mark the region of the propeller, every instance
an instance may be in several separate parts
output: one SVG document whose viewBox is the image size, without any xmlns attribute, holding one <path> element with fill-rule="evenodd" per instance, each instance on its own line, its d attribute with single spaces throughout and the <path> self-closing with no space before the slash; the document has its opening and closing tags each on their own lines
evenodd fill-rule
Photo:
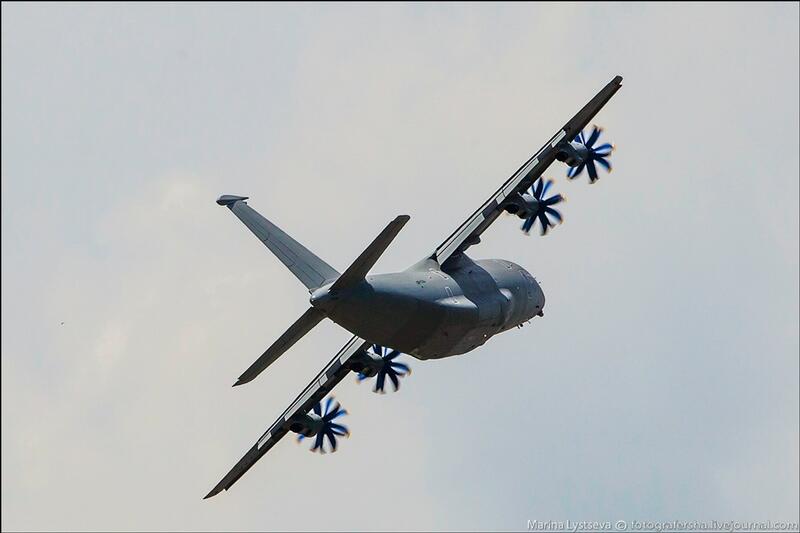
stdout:
<svg viewBox="0 0 800 533">
<path fill-rule="evenodd" d="M 318 451 L 322 454 L 326 453 L 324 445 L 326 436 L 329 443 L 330 452 L 335 452 L 337 449 L 337 436 L 342 436 L 349 437 L 350 433 L 346 426 L 335 422 L 336 419 L 347 414 L 346 410 L 342 409 L 340 404 L 332 396 L 327 399 L 324 406 L 324 410 L 321 402 L 314 405 L 313 412 L 319 420 L 320 424 L 310 451 Z M 301 433 L 297 439 L 298 443 L 303 441 L 307 437 Z"/>
<path fill-rule="evenodd" d="M 546 198 L 544 197 L 554 181 L 550 180 L 545 181 L 541 176 L 532 185 L 528 193 L 535 199 L 536 210 L 525 220 L 522 226 L 522 231 L 526 234 L 528 234 L 537 219 L 541 226 L 541 235 L 545 235 L 550 227 L 555 225 L 548 217 L 552 217 L 560 223 L 564 221 L 561 215 L 556 209 L 550 207 L 565 200 L 563 196 L 559 194 Z"/>
<path fill-rule="evenodd" d="M 586 168 L 590 179 L 590 183 L 594 183 L 599 178 L 595 162 L 603 167 L 610 173 L 612 167 L 607 158 L 615 148 L 611 143 L 605 143 L 598 146 L 594 146 L 598 140 L 602 129 L 594 125 L 591 133 L 587 136 L 581 131 L 573 140 L 585 146 L 587 152 L 582 163 L 569 169 L 566 176 L 570 179 L 574 179 Z"/>
<path fill-rule="evenodd" d="M 399 377 L 403 377 L 411 373 L 410 368 L 405 364 L 394 361 L 401 353 L 401 352 L 374 344 L 371 349 L 372 354 L 376 355 L 381 359 L 382 363 L 375 375 L 376 380 L 374 392 L 385 393 L 384 389 L 387 375 L 392 382 L 395 392 L 399 389 L 400 384 Z M 363 372 L 358 375 L 358 383 L 371 377 Z"/>
</svg>

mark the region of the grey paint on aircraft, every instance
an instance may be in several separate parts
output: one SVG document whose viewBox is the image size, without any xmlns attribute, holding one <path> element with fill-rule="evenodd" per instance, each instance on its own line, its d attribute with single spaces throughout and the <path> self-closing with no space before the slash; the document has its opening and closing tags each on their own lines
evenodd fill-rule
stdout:
<svg viewBox="0 0 800 533">
<path fill-rule="evenodd" d="M 533 276 L 520 266 L 502 259 L 472 260 L 464 251 L 480 242 L 481 233 L 505 210 L 525 208 L 526 202 L 518 199 L 555 160 L 567 161 L 579 156 L 570 142 L 621 87 L 622 78 L 618 75 L 599 92 L 428 257 L 404 271 L 370 276 L 368 272 L 410 218 L 406 214 L 396 217 L 342 274 L 247 205 L 247 197 L 228 195 L 219 196 L 217 203 L 227 207 L 257 236 L 308 289 L 312 306 L 240 377 L 239 384 L 253 379 L 326 316 L 354 335 L 261 438 L 211 491 L 206 499 L 228 489 L 262 456 L 289 431 L 310 435 L 317 431 L 318 421 L 306 413 L 352 371 L 371 375 L 376 362 L 366 349 L 371 344 L 388 347 L 421 359 L 435 359 L 465 353 L 480 346 L 493 336 L 543 314 L 544 294 Z"/>
<path fill-rule="evenodd" d="M 425 260 L 402 272 L 369 276 L 348 291 L 330 291 L 327 286 L 312 292 L 311 304 L 324 311 L 331 320 L 369 342 L 393 348 L 421 359 L 434 359 L 465 353 L 483 344 L 496 334 L 520 325 L 543 312 L 544 294 L 535 279 L 520 266 L 508 261 L 494 259 L 474 261 L 462 253 L 457 260 L 449 263 L 447 269 L 440 269 L 434 260 Z"/>
</svg>

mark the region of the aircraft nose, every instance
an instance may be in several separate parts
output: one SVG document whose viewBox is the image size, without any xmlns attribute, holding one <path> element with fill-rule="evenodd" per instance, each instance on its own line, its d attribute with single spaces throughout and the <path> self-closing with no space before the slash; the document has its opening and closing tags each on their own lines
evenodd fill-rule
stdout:
<svg viewBox="0 0 800 533">
<path fill-rule="evenodd" d="M 544 315 L 543 311 L 545 304 L 546 299 L 543 291 L 541 287 L 538 282 L 535 282 L 535 301 L 537 302 L 538 310 L 537 316 L 541 317 Z"/>
<path fill-rule="evenodd" d="M 540 317 L 544 316 L 544 314 L 543 310 L 545 306 L 545 299 L 544 292 L 543 292 L 540 287 L 539 291 L 541 300 L 539 314 Z"/>
</svg>

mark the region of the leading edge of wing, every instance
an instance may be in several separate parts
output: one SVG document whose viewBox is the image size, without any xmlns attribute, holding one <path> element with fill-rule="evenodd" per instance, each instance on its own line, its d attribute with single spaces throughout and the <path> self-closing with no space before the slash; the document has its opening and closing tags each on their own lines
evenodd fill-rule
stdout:
<svg viewBox="0 0 800 533">
<path fill-rule="evenodd" d="M 314 404 L 322 400 L 350 371 L 347 363 L 351 357 L 369 343 L 354 335 L 295 400 L 222 479 L 203 499 L 208 499 L 229 488 L 241 477 L 289 431 L 287 422 L 298 413 L 306 413 L 312 408 Z"/>
<path fill-rule="evenodd" d="M 442 243 L 435 250 L 431 257 L 441 265 L 457 251 L 462 251 L 479 241 L 478 237 L 496 219 L 500 212 L 499 207 L 505 198 L 530 186 L 555 160 L 559 143 L 565 138 L 571 139 L 586 126 L 589 122 L 611 98 L 621 86 L 622 76 L 616 76 L 569 120 L 541 149 L 528 160 L 485 202 Z"/>
</svg>

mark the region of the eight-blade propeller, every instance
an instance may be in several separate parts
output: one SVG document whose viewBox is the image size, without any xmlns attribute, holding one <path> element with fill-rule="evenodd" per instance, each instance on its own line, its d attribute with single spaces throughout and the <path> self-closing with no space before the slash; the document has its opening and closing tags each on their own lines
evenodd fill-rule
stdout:
<svg viewBox="0 0 800 533">
<path fill-rule="evenodd" d="M 382 365 L 375 375 L 376 380 L 374 392 L 385 393 L 384 387 L 387 375 L 392 382 L 395 392 L 399 389 L 400 384 L 399 377 L 403 377 L 411 373 L 410 369 L 406 364 L 393 361 L 402 353 L 398 351 L 377 345 L 372 345 L 371 352 L 382 359 Z M 360 382 L 371 377 L 363 373 L 359 373 L 357 380 Z"/>
<path fill-rule="evenodd" d="M 575 137 L 574 141 L 584 145 L 586 149 L 586 155 L 583 162 L 576 166 L 568 168 L 567 176 L 570 180 L 580 175 L 584 168 L 586 168 L 590 179 L 590 183 L 594 183 L 599 178 L 595 162 L 596 162 L 610 172 L 612 168 L 607 158 L 615 147 L 609 143 L 605 143 L 598 146 L 594 146 L 598 140 L 602 129 L 594 125 L 591 132 L 587 137 L 582 131 Z"/>
<path fill-rule="evenodd" d="M 534 223 L 538 220 L 541 226 L 541 235 L 545 235 L 550 227 L 555 225 L 549 217 L 554 218 L 559 223 L 563 222 L 563 218 L 559 212 L 551 206 L 555 205 L 565 200 L 563 196 L 559 194 L 554 195 L 548 198 L 544 197 L 554 181 L 550 180 L 545 181 L 543 177 L 539 177 L 536 182 L 532 185 L 528 193 L 536 200 L 537 209 L 526 219 L 522 225 L 522 231 L 528 235 Z"/>
<path fill-rule="evenodd" d="M 321 426 L 316 434 L 315 439 L 310 451 L 318 451 L 322 454 L 326 453 L 324 445 L 326 436 L 329 443 L 330 452 L 335 452 L 337 448 L 337 436 L 345 436 L 349 437 L 350 433 L 346 426 L 335 422 L 334 420 L 347 414 L 346 410 L 342 409 L 340 404 L 331 395 L 325 403 L 324 412 L 321 402 L 314 405 L 313 410 L 314 414 L 321 418 Z M 299 442 L 303 441 L 306 437 L 301 433 L 296 440 Z"/>
</svg>

